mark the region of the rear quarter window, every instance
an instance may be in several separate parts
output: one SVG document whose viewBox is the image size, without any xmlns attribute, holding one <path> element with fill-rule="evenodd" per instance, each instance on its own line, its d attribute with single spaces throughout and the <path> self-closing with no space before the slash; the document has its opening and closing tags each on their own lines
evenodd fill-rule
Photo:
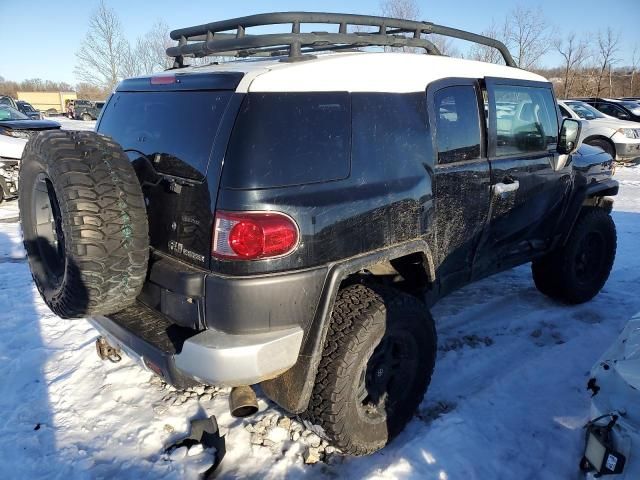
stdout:
<svg viewBox="0 0 640 480">
<path fill-rule="evenodd" d="M 349 94 L 345 92 L 318 92 L 314 93 L 249 93 L 244 100 L 237 117 L 228 147 L 223 170 L 223 187 L 235 189 L 269 188 L 299 185 L 343 179 L 349 177 L 350 167 L 351 133 L 351 110 Z"/>
</svg>

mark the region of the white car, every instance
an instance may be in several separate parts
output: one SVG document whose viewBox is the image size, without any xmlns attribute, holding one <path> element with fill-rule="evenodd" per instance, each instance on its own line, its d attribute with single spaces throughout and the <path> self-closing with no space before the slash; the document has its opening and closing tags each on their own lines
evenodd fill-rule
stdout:
<svg viewBox="0 0 640 480">
<path fill-rule="evenodd" d="M 18 180 L 19 162 L 26 144 L 30 136 L 39 130 L 56 129 L 60 128 L 60 123 L 46 120 L 33 120 L 7 104 L 0 104 L 0 204 L 3 200 L 15 197 L 18 190 Z"/>
<path fill-rule="evenodd" d="M 585 102 L 574 100 L 559 100 L 558 105 L 563 117 L 583 120 L 583 127 L 581 135 L 581 141 L 586 144 L 599 147 L 611 155 L 617 161 L 633 161 L 640 158 L 640 123 L 617 119 L 604 114 Z"/>
<path fill-rule="evenodd" d="M 609 348 L 592 369 L 588 387 L 592 393 L 591 420 L 587 426 L 585 454 L 581 465 L 588 473 L 587 478 L 597 478 L 601 474 L 620 474 L 612 477 L 621 480 L 640 480 L 640 314 L 637 314 L 626 326 L 614 344 Z"/>
</svg>

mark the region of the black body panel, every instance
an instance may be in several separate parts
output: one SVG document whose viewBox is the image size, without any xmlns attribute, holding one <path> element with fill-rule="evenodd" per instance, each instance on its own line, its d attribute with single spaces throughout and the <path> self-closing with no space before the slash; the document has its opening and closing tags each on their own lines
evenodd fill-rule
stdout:
<svg viewBox="0 0 640 480">
<path fill-rule="evenodd" d="M 587 197 L 615 194 L 616 185 L 611 179 L 612 158 L 602 152 L 584 147 L 571 156 L 561 158 L 551 146 L 559 116 L 549 83 L 493 79 L 448 79 L 416 93 L 333 93 L 340 101 L 336 111 L 351 114 L 350 137 L 346 154 L 344 137 L 333 144 L 337 157 L 324 162 L 313 154 L 322 142 L 312 141 L 314 152 L 304 152 L 305 142 L 291 142 L 292 150 L 253 151 L 251 146 L 266 141 L 258 135 L 256 143 L 240 131 L 251 123 L 238 114 L 249 106 L 248 95 L 232 94 L 217 127 L 206 162 L 178 161 L 168 165 L 151 153 L 128 147 L 147 202 L 153 254 L 147 283 L 139 299 L 153 315 L 196 332 L 209 328 L 236 334 L 276 330 L 299 324 L 305 333 L 297 364 L 279 377 L 262 384 L 269 396 L 292 413 L 305 410 L 324 342 L 333 302 L 342 282 L 367 278 L 370 268 L 409 256 L 426 279 L 426 304 L 431 305 L 451 291 L 475 280 L 543 255 L 566 238 Z M 297 248 L 286 256 L 257 260 L 223 260 L 210 255 L 213 217 L 218 210 L 233 212 L 277 211 L 294 219 L 301 235 Z M 484 101 L 499 84 L 546 90 L 554 106 L 547 114 L 547 126 L 556 123 L 554 134 L 513 131 L 515 151 L 507 156 L 497 151 L 511 140 L 502 120 L 498 129 L 497 107 L 488 107 L 486 117 Z M 197 79 L 178 73 L 182 83 L 154 85 L 147 78 L 124 82 L 117 95 L 182 95 L 194 93 L 187 85 L 210 85 L 218 81 L 204 75 Z M 471 124 L 452 107 L 445 94 L 437 112 L 433 105 L 437 91 L 454 86 L 467 87 L 475 113 Z M 506 119 L 518 114 L 517 128 L 526 127 L 531 102 L 519 100 L 501 106 Z M 309 125 L 292 125 L 290 135 L 307 135 L 315 127 L 327 143 L 332 131 L 310 114 Z M 456 133 L 471 127 L 480 134 L 470 145 L 456 145 Z M 240 79 L 229 75 L 218 83 L 227 87 Z M 517 181 L 519 187 L 500 194 L 500 187 Z M 105 108 L 98 130 L 104 125 L 113 97 Z M 286 151 L 290 172 L 277 154 Z M 525 150 L 543 140 L 539 151 Z M 251 158 L 265 162 L 252 169 Z M 270 166 L 281 174 L 270 178 Z M 282 94 L 260 94 L 263 99 Z M 171 376 L 171 362 L 164 362 Z"/>
</svg>

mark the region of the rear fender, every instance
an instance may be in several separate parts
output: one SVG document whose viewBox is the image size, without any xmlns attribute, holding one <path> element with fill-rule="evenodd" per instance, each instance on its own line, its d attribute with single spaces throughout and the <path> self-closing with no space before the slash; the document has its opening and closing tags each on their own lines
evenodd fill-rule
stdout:
<svg viewBox="0 0 640 480">
<path fill-rule="evenodd" d="M 397 245 L 361 256 L 351 258 L 345 261 L 330 266 L 329 271 L 316 313 L 313 322 L 308 331 L 296 364 L 286 372 L 278 377 L 261 383 L 262 389 L 269 398 L 291 413 L 300 413 L 306 410 L 313 388 L 319 362 L 321 358 L 328 329 L 333 305 L 341 284 L 348 276 L 377 265 L 405 256 L 418 253 L 424 256 L 425 272 L 430 282 L 435 281 L 435 268 L 431 251 L 426 241 L 421 239 Z"/>
</svg>

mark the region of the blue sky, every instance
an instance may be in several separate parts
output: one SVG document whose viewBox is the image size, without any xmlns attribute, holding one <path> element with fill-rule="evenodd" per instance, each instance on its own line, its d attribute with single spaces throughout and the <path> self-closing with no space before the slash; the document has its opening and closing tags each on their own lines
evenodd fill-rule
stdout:
<svg viewBox="0 0 640 480">
<path fill-rule="evenodd" d="M 39 78 L 77 83 L 73 71 L 76 62 L 75 54 L 86 32 L 87 19 L 100 0 L 0 0 L 0 44 L 5 53 L 0 64 L 0 76 L 19 81 L 28 78 Z M 268 11 L 304 10 L 370 14 L 379 14 L 381 4 L 376 0 L 330 0 L 297 2 L 280 0 L 258 1 L 217 2 L 213 0 L 153 0 L 149 1 L 129 0 L 107 0 L 107 4 L 116 9 L 119 14 L 127 37 L 132 40 L 147 30 L 158 19 L 163 19 L 173 29 L 233 17 Z M 617 0 L 606 2 L 602 0 L 534 0 L 520 4 L 534 7 L 539 5 L 551 23 L 561 32 L 573 31 L 595 37 L 597 30 L 611 26 L 620 34 L 621 48 L 618 57 L 621 64 L 630 63 L 634 44 L 640 52 L 640 0 Z M 424 20 L 447 25 L 479 33 L 490 25 L 493 18 L 500 24 L 506 13 L 517 3 L 509 0 L 418 0 Z M 559 63 L 559 57 L 552 53 L 545 56 L 542 63 L 547 66 Z"/>
</svg>

